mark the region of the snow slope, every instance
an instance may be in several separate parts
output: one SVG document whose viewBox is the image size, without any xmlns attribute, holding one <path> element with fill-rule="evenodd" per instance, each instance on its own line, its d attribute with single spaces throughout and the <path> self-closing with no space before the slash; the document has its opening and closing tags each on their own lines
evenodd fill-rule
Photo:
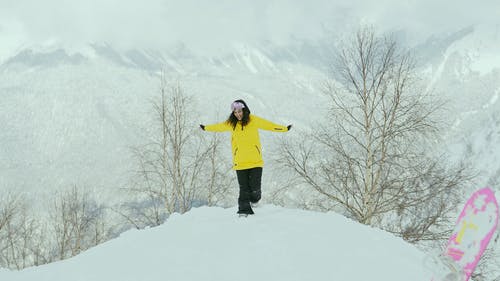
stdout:
<svg viewBox="0 0 500 281">
<path fill-rule="evenodd" d="M 152 229 L 127 231 L 118 238 L 91 249 L 71 259 L 37 267 L 29 268 L 19 272 L 0 270 L 0 280 L 19 281 L 109 281 L 204 280 L 231 281 L 260 280 L 286 281 L 299 280 L 344 280 L 415 281 L 430 280 L 429 270 L 423 267 L 424 254 L 413 246 L 383 231 L 359 224 L 333 213 L 320 213 L 266 205 L 256 209 L 257 215 L 246 218 L 237 218 L 235 209 L 201 207 L 182 215 L 173 215 L 165 224 Z"/>
</svg>

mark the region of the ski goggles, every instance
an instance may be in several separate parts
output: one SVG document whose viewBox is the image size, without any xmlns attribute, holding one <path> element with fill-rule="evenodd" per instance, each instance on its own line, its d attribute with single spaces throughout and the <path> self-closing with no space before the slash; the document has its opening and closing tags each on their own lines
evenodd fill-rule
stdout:
<svg viewBox="0 0 500 281">
<path fill-rule="evenodd" d="M 231 105 L 231 110 L 234 111 L 237 109 L 241 109 L 245 108 L 245 105 L 243 103 L 239 102 L 233 102 Z"/>
</svg>

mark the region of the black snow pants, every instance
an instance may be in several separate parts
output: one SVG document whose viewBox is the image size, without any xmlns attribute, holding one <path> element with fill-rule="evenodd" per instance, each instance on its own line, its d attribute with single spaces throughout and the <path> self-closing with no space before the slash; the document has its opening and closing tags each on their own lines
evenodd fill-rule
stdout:
<svg viewBox="0 0 500 281">
<path fill-rule="evenodd" d="M 239 186 L 238 210 L 238 214 L 254 214 L 252 209 L 250 203 L 257 203 L 261 198 L 261 189 L 262 167 L 257 167 L 249 169 L 241 170 L 237 170 L 237 175 Z"/>
</svg>

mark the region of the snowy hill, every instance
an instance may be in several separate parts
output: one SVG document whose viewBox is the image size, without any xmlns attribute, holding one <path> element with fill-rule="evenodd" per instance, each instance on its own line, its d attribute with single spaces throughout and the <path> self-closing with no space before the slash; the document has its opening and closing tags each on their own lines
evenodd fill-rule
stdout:
<svg viewBox="0 0 500 281">
<path fill-rule="evenodd" d="M 430 280 L 429 270 L 423 267 L 424 254 L 402 240 L 380 230 L 361 225 L 333 213 L 317 213 L 266 205 L 256 209 L 257 215 L 246 218 L 238 218 L 235 214 L 236 209 L 229 209 L 202 207 L 194 209 L 183 215 L 174 215 L 160 227 L 140 231 L 136 230 L 125 232 L 118 238 L 100 245 L 70 259 L 17 272 L 0 270 L 0 279 L 12 281 L 77 281 L 108 281 L 112 280 L 127 281 L 149 281 L 172 280 L 178 281 L 213 280 L 221 281 L 270 280 L 276 281 L 283 280 L 339 280 L 362 281 L 368 280 L 399 281 L 403 280 L 414 281 Z"/>
</svg>

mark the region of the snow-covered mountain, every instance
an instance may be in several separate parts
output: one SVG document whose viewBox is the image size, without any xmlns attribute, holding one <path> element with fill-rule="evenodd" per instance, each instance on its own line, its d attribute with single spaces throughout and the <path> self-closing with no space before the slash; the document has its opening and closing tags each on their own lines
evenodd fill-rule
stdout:
<svg viewBox="0 0 500 281">
<path fill-rule="evenodd" d="M 499 190 L 500 149 L 500 103 L 498 99 L 500 92 L 500 54 L 497 49 L 500 44 L 500 31 L 497 26 L 472 26 L 451 34 L 447 37 L 427 42 L 429 50 L 433 46 L 440 46 L 434 56 L 429 56 L 425 72 L 430 82 L 428 87 L 443 98 L 446 103 L 446 124 L 450 126 L 444 132 L 444 145 L 443 150 L 449 151 L 453 161 L 467 161 L 479 174 L 477 181 L 479 185 L 490 185 Z"/>
<path fill-rule="evenodd" d="M 164 224 L 158 227 L 139 231 L 133 230 L 123 233 L 119 238 L 109 241 L 68 260 L 18 271 L 0 270 L 0 279 L 12 281 L 52 281 L 83 280 L 101 281 L 118 280 L 122 281 L 199 280 L 274 280 L 298 281 L 309 280 L 349 280 L 353 281 L 376 280 L 392 281 L 409 280 L 413 281 L 430 280 L 435 268 L 426 264 L 425 254 L 403 240 L 383 231 L 360 224 L 333 213 L 319 213 L 265 205 L 256 209 L 257 215 L 246 218 L 234 217 L 235 209 L 210 208 L 206 207 L 196 208 L 183 215 L 174 215 Z"/>
<path fill-rule="evenodd" d="M 256 45 L 234 43 L 217 56 L 201 56 L 182 43 L 165 50 L 119 50 L 108 44 L 89 44 L 77 49 L 66 48 L 56 45 L 33 46 L 22 50 L 3 60 L 0 66 L 0 122 L 2 131 L 0 142 L 4 148 L 0 154 L 0 185 L 2 189 L 11 188 L 33 191 L 62 188 L 66 186 L 81 185 L 101 190 L 123 187 L 132 168 L 130 147 L 145 142 L 144 133 L 151 124 L 152 112 L 151 102 L 159 95 L 161 70 L 172 81 L 180 81 L 188 94 L 194 96 L 197 111 L 192 118 L 193 127 L 200 123 L 216 122 L 227 117 L 227 103 L 238 98 L 246 99 L 254 113 L 277 122 L 292 123 L 298 128 L 306 128 L 321 120 L 326 99 L 321 93 L 322 83 L 331 75 L 330 68 L 335 42 L 328 39 L 311 41 L 299 40 L 286 46 L 267 43 Z M 411 47 L 417 58 L 423 77 L 428 80 L 428 89 L 447 100 L 446 124 L 450 130 L 444 131 L 442 151 L 450 151 L 454 162 L 465 159 L 481 172 L 480 185 L 498 183 L 500 124 L 498 96 L 500 92 L 500 56 L 494 47 L 500 44 L 499 28 L 488 26 L 471 26 L 451 33 L 433 37 Z M 403 41 L 405 33 L 398 33 Z"/>
<path fill-rule="evenodd" d="M 128 172 L 132 169 L 130 147 L 147 142 L 143 132 L 148 129 L 153 114 L 152 103 L 160 94 L 160 71 L 171 81 L 180 81 L 187 94 L 195 96 L 196 108 L 199 112 L 192 116 L 193 127 L 200 123 L 218 122 L 227 115 L 227 104 L 238 97 L 246 99 L 254 112 L 279 122 L 308 124 L 307 111 L 298 107 L 313 108 L 322 97 L 317 90 L 320 81 L 324 80 L 324 74 L 314 66 L 318 61 L 301 59 L 301 54 L 314 57 L 315 48 L 303 44 L 296 50 L 263 50 L 245 45 L 234 45 L 232 53 L 222 57 L 210 58 L 197 56 L 181 45 L 168 52 L 163 52 L 132 50 L 120 53 L 108 45 L 91 44 L 82 51 L 72 53 L 62 48 L 26 49 L 5 60 L 0 67 L 0 94 L 2 98 L 0 119 L 3 133 L 0 142 L 5 148 L 0 156 L 3 167 L 1 177 L 2 188 L 16 188 L 24 190 L 44 190 L 76 185 L 82 185 L 98 189 L 119 188 L 126 184 Z"/>
</svg>

